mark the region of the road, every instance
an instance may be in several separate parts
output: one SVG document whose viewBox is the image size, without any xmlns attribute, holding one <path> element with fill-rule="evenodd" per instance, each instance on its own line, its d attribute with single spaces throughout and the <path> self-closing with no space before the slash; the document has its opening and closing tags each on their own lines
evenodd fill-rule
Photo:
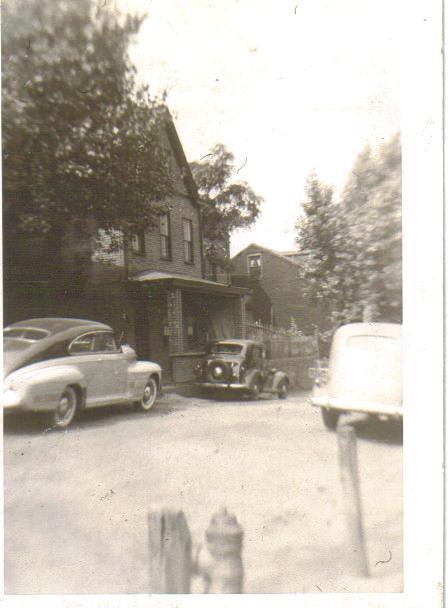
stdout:
<svg viewBox="0 0 448 608">
<path fill-rule="evenodd" d="M 245 593 L 309 592 L 389 592 L 402 591 L 402 430 L 387 423 L 367 422 L 358 425 L 358 455 L 368 555 L 371 577 L 364 579 L 351 576 L 347 556 L 335 434 L 324 429 L 318 412 L 306 403 L 306 393 L 297 393 L 282 401 L 267 396 L 258 401 L 212 400 L 167 393 L 147 416 L 127 408 L 109 408 L 86 412 L 67 432 L 44 431 L 39 422 L 26 415 L 4 419 L 5 593 L 142 593 L 148 590 L 146 512 L 156 506 L 178 506 L 185 511 L 194 541 L 201 542 L 211 515 L 223 505 L 236 515 L 244 530 Z"/>
</svg>

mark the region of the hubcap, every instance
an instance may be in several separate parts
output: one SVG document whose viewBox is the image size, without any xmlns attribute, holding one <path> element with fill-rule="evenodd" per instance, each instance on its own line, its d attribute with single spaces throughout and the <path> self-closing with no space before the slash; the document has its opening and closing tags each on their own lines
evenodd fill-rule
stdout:
<svg viewBox="0 0 448 608">
<path fill-rule="evenodd" d="M 66 394 L 63 394 L 60 399 L 59 404 L 57 410 L 57 417 L 61 422 L 65 421 L 71 417 L 74 409 L 74 401 L 72 397 Z"/>
<path fill-rule="evenodd" d="M 150 381 L 145 387 L 142 399 L 142 404 L 143 408 L 145 408 L 149 409 L 153 404 L 155 399 L 156 391 L 154 384 Z"/>
<path fill-rule="evenodd" d="M 145 403 L 147 404 L 151 399 L 152 395 L 152 391 L 150 386 L 146 386 L 144 392 L 144 396 L 143 398 Z"/>
</svg>

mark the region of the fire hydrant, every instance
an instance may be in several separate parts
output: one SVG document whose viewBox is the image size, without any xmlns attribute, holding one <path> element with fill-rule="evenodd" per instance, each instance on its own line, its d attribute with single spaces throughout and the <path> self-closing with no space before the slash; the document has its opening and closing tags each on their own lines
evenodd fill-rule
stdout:
<svg viewBox="0 0 448 608">
<path fill-rule="evenodd" d="M 242 560 L 242 552 L 243 530 L 234 515 L 230 514 L 223 508 L 213 516 L 205 533 L 206 546 L 201 549 L 197 558 L 197 570 L 204 580 L 204 593 L 242 593 L 244 576 Z"/>
</svg>

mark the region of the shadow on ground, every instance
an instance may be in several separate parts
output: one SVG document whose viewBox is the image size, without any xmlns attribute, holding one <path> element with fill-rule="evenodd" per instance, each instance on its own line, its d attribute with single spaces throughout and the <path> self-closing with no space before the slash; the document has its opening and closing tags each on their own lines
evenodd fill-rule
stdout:
<svg viewBox="0 0 448 608">
<path fill-rule="evenodd" d="M 371 417 L 366 417 L 366 418 L 358 420 L 351 424 L 355 428 L 357 437 L 364 440 L 379 443 L 394 445 L 403 445 L 403 425 L 402 420 L 397 421 L 391 420 L 381 420 Z"/>
<path fill-rule="evenodd" d="M 148 413 L 135 411 L 133 405 L 116 405 L 93 408 L 79 413 L 68 429 L 54 429 L 46 417 L 32 412 L 20 412 L 9 414 L 4 416 L 3 426 L 4 434 L 10 435 L 56 433 L 88 430 L 94 428 L 110 426 L 137 418 L 142 421 L 167 416 L 174 411 L 187 409 L 187 404 L 178 403 L 174 406 L 164 402 L 162 398 Z"/>
</svg>

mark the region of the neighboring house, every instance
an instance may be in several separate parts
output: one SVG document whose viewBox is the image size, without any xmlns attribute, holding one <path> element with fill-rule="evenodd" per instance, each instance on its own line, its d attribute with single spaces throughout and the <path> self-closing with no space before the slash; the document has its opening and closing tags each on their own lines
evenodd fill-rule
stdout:
<svg viewBox="0 0 448 608">
<path fill-rule="evenodd" d="M 162 365 L 165 379 L 176 381 L 189 380 L 196 360 L 208 339 L 231 337 L 244 337 L 246 289 L 228 286 L 228 277 L 217 274 L 214 281 L 205 279 L 201 225 L 201 210 L 195 185 L 172 119 L 168 114 L 162 135 L 173 159 L 172 168 L 176 181 L 175 193 L 167 200 L 167 212 L 160 217 L 159 225 L 151 231 L 136 233 L 126 251 L 108 252 L 106 235 L 92 231 L 97 237 L 87 238 L 73 226 L 71 237 L 65 239 L 59 256 L 53 256 L 42 238 L 36 237 L 17 243 L 14 252 L 5 250 L 4 324 L 22 319 L 39 316 L 58 316 L 83 317 L 108 323 L 129 343 L 136 348 L 139 357 L 154 360 Z"/>
<path fill-rule="evenodd" d="M 210 280 L 221 282 L 227 284 L 231 284 L 230 259 L 230 239 L 217 239 L 213 241 L 205 238 L 203 239 L 204 249 L 204 277 Z"/>
<path fill-rule="evenodd" d="M 290 252 L 285 255 L 259 245 L 252 243 L 232 258 L 233 269 L 232 280 L 233 285 L 251 288 L 252 295 L 246 306 L 248 321 L 272 325 L 278 328 L 289 328 L 293 322 L 297 328 L 305 333 L 312 333 L 319 320 L 320 314 L 317 306 L 310 301 L 304 294 L 304 282 L 299 278 L 300 262 L 293 258 L 299 254 Z"/>
</svg>

